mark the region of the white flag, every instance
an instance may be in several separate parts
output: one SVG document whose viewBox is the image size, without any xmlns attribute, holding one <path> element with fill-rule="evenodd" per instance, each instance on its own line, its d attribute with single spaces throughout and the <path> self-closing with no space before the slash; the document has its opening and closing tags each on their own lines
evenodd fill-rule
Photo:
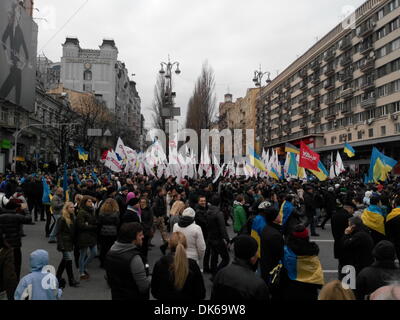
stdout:
<svg viewBox="0 0 400 320">
<path fill-rule="evenodd" d="M 119 136 L 117 144 L 115 151 L 122 159 L 124 162 L 127 158 L 127 155 L 125 149 L 126 148 L 121 138 Z"/>
<path fill-rule="evenodd" d="M 122 171 L 122 166 L 116 155 L 114 151 L 109 151 L 107 155 L 106 160 L 104 165 L 111 170 L 118 173 Z"/>
<path fill-rule="evenodd" d="M 335 170 L 334 165 L 335 167 L 333 160 L 333 153 L 331 153 L 330 169 L 329 179 L 330 177 L 330 179 L 334 179 L 336 177 Z"/>
<path fill-rule="evenodd" d="M 336 175 L 340 175 L 341 173 L 345 172 L 345 170 L 342 159 L 341 158 L 339 151 L 337 151 L 337 156 L 335 164 L 335 169 Z"/>
</svg>

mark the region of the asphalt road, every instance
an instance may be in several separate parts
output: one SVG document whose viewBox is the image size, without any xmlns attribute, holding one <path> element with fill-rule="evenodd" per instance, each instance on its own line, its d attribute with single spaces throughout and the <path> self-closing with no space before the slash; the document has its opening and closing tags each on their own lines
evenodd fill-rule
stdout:
<svg viewBox="0 0 400 320">
<path fill-rule="evenodd" d="M 63 293 L 62 300 L 111 300 L 111 294 L 104 277 L 105 271 L 99 267 L 99 259 L 94 259 L 89 266 L 88 271 L 90 275 L 90 279 L 85 281 L 81 281 L 79 288 L 72 288 L 67 285 Z M 29 256 L 31 252 L 37 249 L 43 249 L 49 251 L 50 260 L 49 264 L 54 266 L 56 269 L 61 259 L 61 253 L 57 251 L 56 244 L 49 244 L 44 231 L 45 222 L 38 222 L 34 225 L 28 225 L 24 226 L 24 231 L 27 236 L 22 239 L 23 244 L 22 249 L 22 266 L 21 277 L 30 272 L 29 263 Z M 326 224 L 326 230 L 316 229 L 320 236 L 314 239 L 320 248 L 320 252 L 319 256 L 324 272 L 326 283 L 337 278 L 337 262 L 333 257 L 333 243 L 332 236 L 329 224 Z M 158 230 L 153 240 L 154 247 L 149 253 L 149 260 L 150 268 L 152 268 L 161 255 L 159 248 L 162 242 Z M 207 291 L 207 299 L 210 297 L 212 285 L 209 274 L 205 274 L 204 278 Z M 74 275 L 78 280 L 79 274 L 78 269 L 74 269 Z M 228 227 L 229 234 L 232 238 L 233 234 L 232 227 Z M 66 272 L 63 277 L 67 279 Z M 233 254 L 233 250 L 231 250 L 231 258 Z"/>
</svg>

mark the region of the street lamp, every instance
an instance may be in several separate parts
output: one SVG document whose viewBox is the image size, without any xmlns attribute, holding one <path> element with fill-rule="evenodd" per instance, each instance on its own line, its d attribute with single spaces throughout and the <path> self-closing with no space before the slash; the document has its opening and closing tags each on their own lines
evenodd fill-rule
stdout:
<svg viewBox="0 0 400 320">
<path fill-rule="evenodd" d="M 269 71 L 263 72 L 261 69 L 261 64 L 259 70 L 254 71 L 254 76 L 252 80 L 254 83 L 256 87 L 260 88 L 259 93 L 259 104 L 258 106 L 260 114 L 263 114 L 261 109 L 262 105 L 262 81 L 265 75 L 266 76 L 267 76 L 266 84 L 268 85 L 272 82 L 270 78 L 271 74 Z M 261 126 L 261 130 L 258 130 L 258 137 L 257 141 L 263 143 L 264 141 L 264 134 L 262 129 L 264 124 L 263 125 L 264 120 L 263 115 L 261 117 L 261 121 L 262 123 L 258 125 Z"/>
</svg>

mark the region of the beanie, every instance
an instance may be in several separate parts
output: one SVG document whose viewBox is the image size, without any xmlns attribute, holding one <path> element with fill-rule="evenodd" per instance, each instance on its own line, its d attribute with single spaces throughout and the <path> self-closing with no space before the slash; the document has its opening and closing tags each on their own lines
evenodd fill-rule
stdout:
<svg viewBox="0 0 400 320">
<path fill-rule="evenodd" d="M 246 235 L 242 235 L 237 237 L 234 241 L 234 249 L 235 257 L 244 260 L 248 260 L 256 255 L 258 248 L 258 244 L 256 240 L 250 236 Z"/>
<path fill-rule="evenodd" d="M 375 258 L 380 261 L 387 260 L 395 261 L 395 248 L 393 244 L 389 241 L 385 240 L 383 240 L 376 244 L 376 245 L 372 253 Z"/>
<path fill-rule="evenodd" d="M 182 216 L 187 216 L 193 218 L 195 217 L 195 211 L 191 208 L 189 207 L 187 208 L 183 211 Z"/>
</svg>

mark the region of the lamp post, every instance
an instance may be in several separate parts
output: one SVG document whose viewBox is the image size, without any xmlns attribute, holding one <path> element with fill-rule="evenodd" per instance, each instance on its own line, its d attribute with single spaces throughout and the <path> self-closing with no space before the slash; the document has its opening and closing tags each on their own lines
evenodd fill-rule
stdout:
<svg viewBox="0 0 400 320">
<path fill-rule="evenodd" d="M 22 131 L 23 131 L 28 128 L 33 127 L 51 126 L 52 124 L 31 124 L 31 125 L 26 126 L 17 131 L 13 134 L 15 139 L 14 144 L 14 154 L 12 167 L 12 171 L 16 173 L 16 167 L 17 149 L 18 137 Z M 79 123 L 55 123 L 57 124 L 53 124 L 54 125 L 62 126 L 75 125 Z"/>
<path fill-rule="evenodd" d="M 261 120 L 259 124 L 259 127 L 256 140 L 262 145 L 263 145 L 264 139 L 264 132 L 263 128 L 264 124 L 264 116 L 262 108 L 263 104 L 262 103 L 262 81 L 265 75 L 267 78 L 266 83 L 267 85 L 271 83 L 271 79 L 270 78 L 271 74 L 269 71 L 263 72 L 261 69 L 261 64 L 259 70 L 254 71 L 254 74 L 253 81 L 256 87 L 260 88 L 259 93 L 259 103 L 257 107 L 258 111 L 257 113 L 260 115 Z"/>
<path fill-rule="evenodd" d="M 165 91 L 165 100 L 167 107 L 166 109 L 169 109 L 169 111 L 167 114 L 167 110 L 164 111 L 166 115 L 163 116 L 165 122 L 169 117 L 172 121 L 174 117 L 173 108 L 174 103 L 173 100 L 176 96 L 176 92 L 172 92 L 172 72 L 174 67 L 176 67 L 175 70 L 175 74 L 179 75 L 181 72 L 179 68 L 179 62 L 175 62 L 171 63 L 170 61 L 170 57 L 168 55 L 168 62 L 162 62 L 160 63 L 161 67 L 159 74 L 163 75 L 167 80 Z M 164 69 L 165 66 L 165 71 Z"/>
</svg>

